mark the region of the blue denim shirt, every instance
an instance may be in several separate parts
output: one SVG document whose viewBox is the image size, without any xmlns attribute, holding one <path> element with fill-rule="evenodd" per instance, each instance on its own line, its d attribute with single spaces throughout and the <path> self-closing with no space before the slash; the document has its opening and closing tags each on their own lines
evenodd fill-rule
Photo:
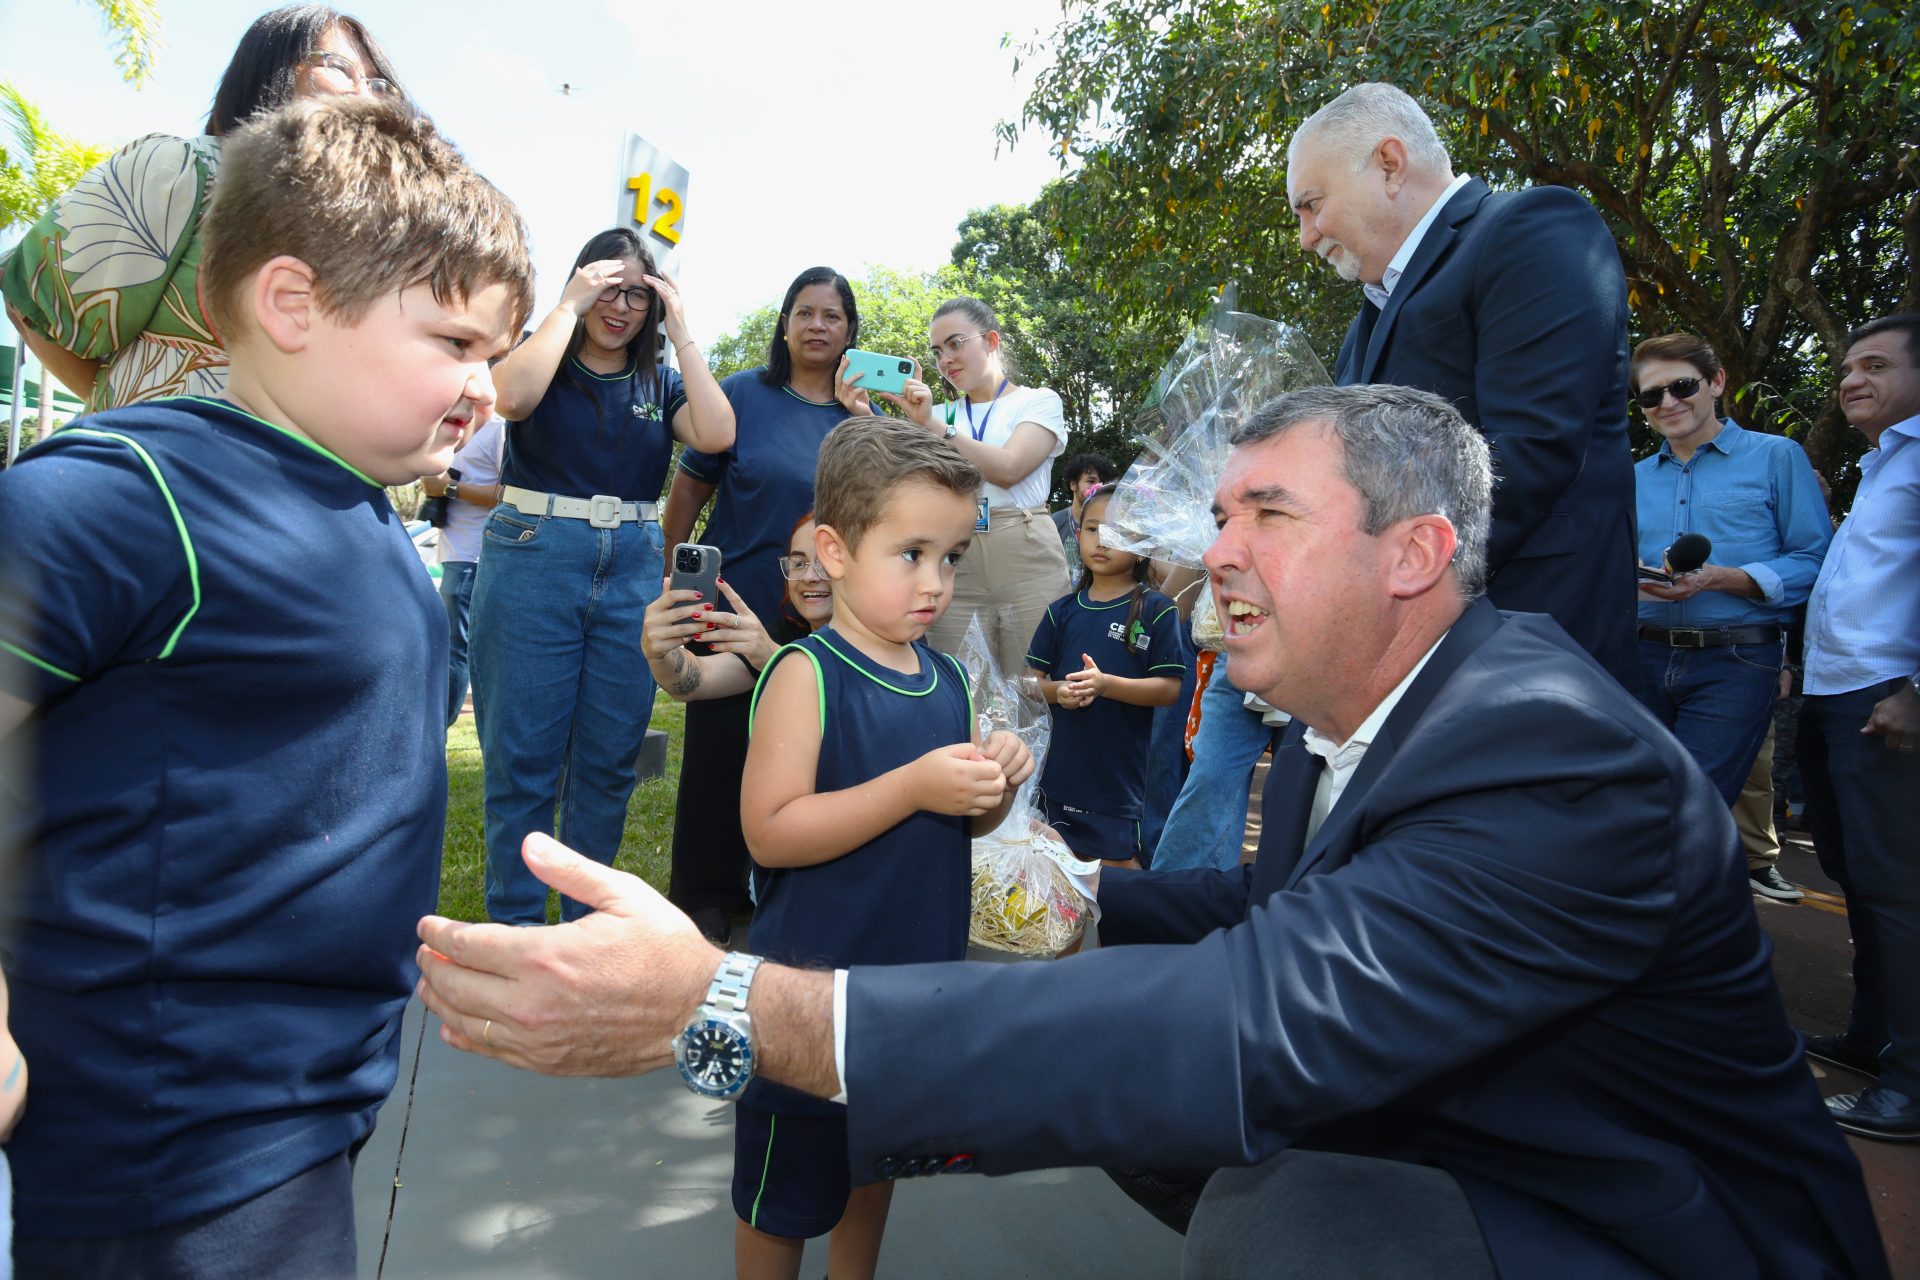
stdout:
<svg viewBox="0 0 1920 1280">
<path fill-rule="evenodd" d="M 1713 627 L 1785 621 L 1810 594 L 1832 536 L 1832 525 L 1814 472 L 1801 445 L 1783 437 L 1746 430 L 1728 420 L 1717 435 L 1683 464 L 1666 444 L 1635 467 L 1640 561 L 1658 566 L 1667 547 L 1683 533 L 1698 532 L 1713 542 L 1709 563 L 1743 569 L 1764 592 L 1763 600 L 1708 590 L 1678 604 L 1643 600 L 1638 605 L 1640 623 L 1665 628 Z"/>
</svg>

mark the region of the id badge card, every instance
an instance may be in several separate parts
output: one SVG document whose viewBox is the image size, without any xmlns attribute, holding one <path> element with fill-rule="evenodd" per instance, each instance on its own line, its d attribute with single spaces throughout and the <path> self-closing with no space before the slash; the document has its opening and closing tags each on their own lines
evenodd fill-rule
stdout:
<svg viewBox="0 0 1920 1280">
<path fill-rule="evenodd" d="M 978 501 L 976 520 L 974 527 L 975 532 L 988 532 L 990 525 L 990 501 L 983 495 Z"/>
</svg>

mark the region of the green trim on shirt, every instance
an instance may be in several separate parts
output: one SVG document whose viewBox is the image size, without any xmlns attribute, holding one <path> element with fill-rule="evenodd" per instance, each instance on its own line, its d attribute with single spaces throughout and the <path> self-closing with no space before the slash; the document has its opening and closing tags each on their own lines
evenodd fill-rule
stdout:
<svg viewBox="0 0 1920 1280">
<path fill-rule="evenodd" d="M 370 486 L 384 490 L 384 486 L 311 439 L 263 418 L 230 401 L 200 396 L 164 397 L 148 403 L 164 403 L 171 400 L 186 400 L 214 406 L 235 412 L 277 432 L 323 456 L 349 472 Z"/>
<path fill-rule="evenodd" d="M 782 646 L 768 662 L 756 682 L 750 703 L 749 720 L 749 737 L 753 731 L 762 689 L 783 654 L 793 650 L 805 656 L 813 666 L 816 685 L 816 694 L 819 710 L 819 731 L 824 739 L 826 719 L 826 702 L 824 690 L 824 678 L 817 656 L 808 649 L 797 643 L 791 643 Z"/>
<path fill-rule="evenodd" d="M 176 626 L 157 657 L 160 661 L 170 657 L 182 634 L 200 607 L 202 599 L 196 554 L 188 530 L 176 501 L 154 460 L 141 444 L 125 434 L 76 425 L 67 427 L 62 434 L 86 436 L 123 443 L 140 458 L 160 491 L 179 535 L 187 562 L 193 603 Z M 178 397 L 186 399 L 202 399 L 198 397 Z"/>
<path fill-rule="evenodd" d="M 20 648 L 0 639 L 0 650 L 9 653 L 34 666 L 63 679 L 76 683 L 81 682 L 81 677 L 68 672 L 42 660 Z"/>
</svg>

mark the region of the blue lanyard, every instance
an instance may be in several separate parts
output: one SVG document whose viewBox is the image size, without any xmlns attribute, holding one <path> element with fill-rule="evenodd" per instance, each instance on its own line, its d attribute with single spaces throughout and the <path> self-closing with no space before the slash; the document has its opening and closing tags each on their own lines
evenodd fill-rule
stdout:
<svg viewBox="0 0 1920 1280">
<path fill-rule="evenodd" d="M 965 400 L 965 405 L 971 437 L 976 442 L 982 442 L 995 405 L 1010 383 L 1010 378 L 1004 378 L 989 404 L 977 428 L 973 425 L 972 402 L 969 396 Z"/>
</svg>

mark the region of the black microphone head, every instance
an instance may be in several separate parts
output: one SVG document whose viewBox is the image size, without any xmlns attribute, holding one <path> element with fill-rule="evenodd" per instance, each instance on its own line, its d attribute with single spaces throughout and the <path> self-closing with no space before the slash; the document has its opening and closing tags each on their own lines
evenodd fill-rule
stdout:
<svg viewBox="0 0 1920 1280">
<path fill-rule="evenodd" d="M 1691 532 L 1678 537 L 1667 550 L 1664 557 L 1668 571 L 1676 575 L 1695 571 L 1705 564 L 1712 550 L 1711 541 L 1702 534 Z"/>
</svg>

